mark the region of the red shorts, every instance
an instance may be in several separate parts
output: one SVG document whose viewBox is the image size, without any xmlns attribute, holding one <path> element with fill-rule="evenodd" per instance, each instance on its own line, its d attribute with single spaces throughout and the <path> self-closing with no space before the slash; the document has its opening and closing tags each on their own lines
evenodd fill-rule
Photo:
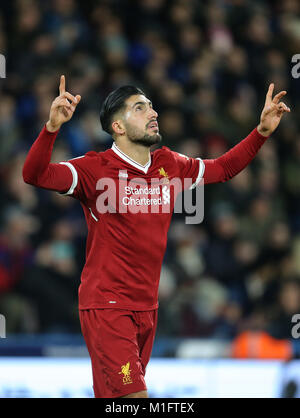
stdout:
<svg viewBox="0 0 300 418">
<path fill-rule="evenodd" d="M 146 386 L 144 378 L 147 365 L 149 361 L 154 340 L 157 322 L 157 310 L 149 311 L 132 311 L 116 309 L 92 309 L 79 311 L 82 332 L 91 358 L 93 378 L 93 385 L 94 393 L 96 398 L 111 398 L 120 397 L 132 393 L 146 390 Z"/>
</svg>

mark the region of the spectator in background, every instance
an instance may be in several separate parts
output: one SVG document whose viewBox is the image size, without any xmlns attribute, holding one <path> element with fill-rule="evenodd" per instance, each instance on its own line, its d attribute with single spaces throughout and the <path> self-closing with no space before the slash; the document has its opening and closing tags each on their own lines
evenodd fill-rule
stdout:
<svg viewBox="0 0 300 418">
<path fill-rule="evenodd" d="M 52 228 L 52 235 L 48 241 L 41 243 L 35 255 L 34 264 L 26 271 L 26 279 L 21 282 L 18 290 L 29 299 L 34 305 L 39 318 L 39 332 L 80 332 L 78 321 L 77 308 L 77 291 L 79 284 L 79 279 L 77 275 L 76 251 L 74 243 L 74 231 L 71 224 L 66 220 L 60 220 L 55 223 Z"/>
<path fill-rule="evenodd" d="M 300 310 L 300 283 L 299 278 L 287 278 L 281 283 L 279 285 L 278 295 L 273 304 L 272 308 L 270 321 L 267 329 L 270 335 L 278 339 L 291 339 L 291 331 L 293 324 L 291 321 L 294 314 L 299 314 Z"/>
<path fill-rule="evenodd" d="M 30 303 L 18 289 L 18 285 L 25 280 L 26 271 L 33 263 L 33 249 L 30 242 L 30 235 L 37 227 L 36 220 L 17 207 L 8 207 L 6 212 L 2 216 L 2 225 L 0 235 L 0 311 L 7 319 L 7 333 L 29 332 L 37 332 L 37 314 Z"/>
</svg>

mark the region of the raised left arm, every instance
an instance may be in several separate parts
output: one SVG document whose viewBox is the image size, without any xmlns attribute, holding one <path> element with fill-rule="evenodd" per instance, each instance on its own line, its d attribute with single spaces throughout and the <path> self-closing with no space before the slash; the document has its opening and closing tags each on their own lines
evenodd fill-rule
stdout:
<svg viewBox="0 0 300 418">
<path fill-rule="evenodd" d="M 282 102 L 279 101 L 286 93 L 286 91 L 282 91 L 272 98 L 274 87 L 273 82 L 269 87 L 266 97 L 265 104 L 260 119 L 259 125 L 243 140 L 219 158 L 213 159 L 208 159 L 203 161 L 205 165 L 204 178 L 204 183 L 207 184 L 211 183 L 224 182 L 229 180 L 240 172 L 250 163 L 266 140 L 274 131 L 278 126 L 282 117 L 285 112 L 290 112 L 290 109 Z"/>
</svg>

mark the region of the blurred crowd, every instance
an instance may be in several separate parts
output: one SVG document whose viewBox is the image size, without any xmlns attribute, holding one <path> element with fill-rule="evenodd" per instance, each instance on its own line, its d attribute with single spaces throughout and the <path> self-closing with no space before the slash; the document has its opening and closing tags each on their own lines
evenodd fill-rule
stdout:
<svg viewBox="0 0 300 418">
<path fill-rule="evenodd" d="M 191 157 L 217 158 L 245 137 L 257 126 L 269 83 L 274 82 L 276 91 L 287 90 L 286 102 L 292 112 L 284 117 L 278 129 L 265 144 L 251 165 L 228 183 L 205 186 L 204 221 L 198 225 L 185 225 L 184 215 L 174 214 L 161 276 L 158 336 L 214 338 L 232 339 L 245 330 L 261 330 L 276 338 L 291 338 L 292 316 L 300 311 L 300 130 L 299 122 L 300 81 L 292 76 L 292 56 L 300 51 L 300 1 L 210 0 L 17 0 L 0 4 L 0 52 L 6 56 L 7 77 L 0 80 L 0 229 L 0 312 L 7 317 L 7 331 L 12 333 L 79 332 L 77 292 L 85 256 L 86 227 L 81 206 L 74 199 L 24 184 L 22 169 L 27 152 L 48 118 L 51 102 L 58 93 L 59 76 L 65 73 L 68 92 L 83 96 L 72 120 L 62 127 L 55 145 L 52 163 L 81 155 L 90 150 L 103 151 L 111 146 L 112 138 L 101 130 L 99 113 L 102 101 L 111 90 L 123 84 L 135 84 L 145 90 L 159 115 L 158 119 L 164 145 Z"/>
</svg>

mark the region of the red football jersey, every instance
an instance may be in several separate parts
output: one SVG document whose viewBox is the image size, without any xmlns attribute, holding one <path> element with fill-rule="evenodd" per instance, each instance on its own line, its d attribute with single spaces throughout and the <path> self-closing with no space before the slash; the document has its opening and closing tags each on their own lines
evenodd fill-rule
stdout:
<svg viewBox="0 0 300 418">
<path fill-rule="evenodd" d="M 86 261 L 82 274 L 79 292 L 79 309 L 114 307 L 135 310 L 150 310 L 157 307 L 159 277 L 167 240 L 167 232 L 171 220 L 175 197 L 185 187 L 191 188 L 199 183 L 202 177 L 204 184 L 228 181 L 249 164 L 267 139 L 258 132 L 256 128 L 244 139 L 223 155 L 215 159 L 192 159 L 172 151 L 165 147 L 152 153 L 150 161 L 143 166 L 130 159 L 114 144 L 111 149 L 101 153 L 92 151 L 83 156 L 56 164 L 51 163 L 51 154 L 58 131 L 51 133 L 44 127 L 27 155 L 22 172 L 24 181 L 29 184 L 62 193 L 69 189 L 65 194 L 80 200 L 85 216 L 88 228 L 86 252 Z M 184 179 L 189 179 L 188 183 L 184 185 Z"/>
<path fill-rule="evenodd" d="M 149 161 L 144 167 L 128 157 L 114 143 L 111 149 L 99 153 L 91 151 L 84 155 L 61 163 L 67 165 L 72 172 L 73 182 L 69 190 L 65 193 L 79 200 L 84 210 L 88 231 L 86 246 L 86 261 L 81 276 L 81 283 L 79 289 L 79 309 L 112 308 L 135 310 L 151 310 L 158 307 L 158 290 L 161 268 L 167 242 L 167 234 L 171 219 L 176 195 L 185 188 L 195 187 L 200 181 L 203 175 L 205 166 L 201 159 L 188 158 L 165 147 L 152 152 Z"/>
</svg>

